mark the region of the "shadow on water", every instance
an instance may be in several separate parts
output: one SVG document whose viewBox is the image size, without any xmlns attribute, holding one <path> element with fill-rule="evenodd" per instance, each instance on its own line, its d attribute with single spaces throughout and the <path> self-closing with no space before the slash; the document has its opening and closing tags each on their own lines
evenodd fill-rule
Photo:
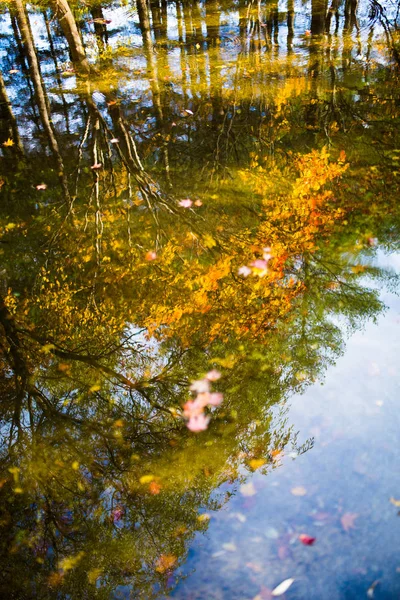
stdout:
<svg viewBox="0 0 400 600">
<path fill-rule="evenodd" d="M 4 598 L 249 598 L 265 600 L 282 580 L 295 578 L 286 598 L 393 598 L 400 588 L 392 518 L 400 497 L 394 473 L 398 432 L 393 390 L 397 383 L 396 258 L 399 235 L 399 121 L 397 12 L 376 2 L 248 3 L 191 2 L 84 3 L 53 0 L 28 4 L 15 0 L 2 4 L 0 103 L 0 371 L 0 498 L 0 592 Z"/>
</svg>

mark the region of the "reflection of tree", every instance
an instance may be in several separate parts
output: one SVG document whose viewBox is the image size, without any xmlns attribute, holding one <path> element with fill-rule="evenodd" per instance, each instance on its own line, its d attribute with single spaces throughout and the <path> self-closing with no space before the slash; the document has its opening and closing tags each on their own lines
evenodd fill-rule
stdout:
<svg viewBox="0 0 400 600">
<path fill-rule="evenodd" d="M 398 141 L 392 126 L 395 106 L 380 103 L 382 72 L 371 75 L 374 90 L 346 88 L 346 73 L 337 68 L 339 58 L 335 41 L 329 49 L 304 41 L 310 57 L 298 64 L 273 56 L 271 33 L 276 39 L 279 25 L 276 3 L 240 6 L 240 44 L 228 39 L 236 54 L 232 69 L 221 75 L 224 50 L 219 3 L 206 2 L 206 38 L 201 34 L 202 18 L 198 3 L 177 2 L 182 91 L 168 66 L 167 3 L 154 1 L 150 5 L 137 3 L 149 91 L 133 106 L 115 58 L 105 73 L 77 79 L 73 93 L 80 111 L 65 103 L 71 131 L 55 130 L 24 6 L 19 5 L 18 20 L 43 130 L 73 200 L 66 211 L 56 179 L 40 144 L 30 143 L 13 185 L 5 168 L 2 174 L 7 200 L 1 207 L 0 387 L 2 440 L 0 461 L 2 593 L 24 598 L 107 597 L 119 585 L 130 585 L 137 597 L 154 598 L 166 593 L 172 571 L 184 560 L 192 535 L 208 526 L 198 511 L 217 509 L 225 500 L 218 488 L 226 481 L 235 486 L 255 458 L 265 471 L 276 466 L 275 455 L 293 442 L 292 432 L 270 410 L 318 379 L 343 349 L 343 335 L 337 321 L 341 317 L 354 328 L 381 310 L 376 292 L 365 287 L 366 276 L 387 283 L 392 275 L 369 266 L 377 236 L 384 246 L 393 247 L 400 223 L 389 193 L 399 189 L 393 172 Z M 197 437 L 187 431 L 180 413 L 191 381 L 213 367 L 221 369 L 224 403 L 213 412 L 209 430 Z M 159 182 L 157 160 L 160 150 L 172 189 L 204 203 L 186 210 Z M 4 109 L 7 131 L 18 148 L 18 121 L 8 100 Z M 237 270 L 261 259 L 268 245 L 273 255 L 266 270 L 254 268 L 246 279 Z M 221 168 L 224 178 L 211 198 L 201 180 Z M 69 41 L 72 58 L 78 66 L 87 56 L 81 40 Z M 60 64 L 52 28 L 46 27 L 52 64 Z M 294 44 L 293 3 L 288 2 L 288 48 Z M 39 168 L 49 189 L 37 191 L 31 181 Z M 353 80 L 364 81 L 365 72 L 354 59 Z M 304 153 L 306 147 L 329 144 L 332 157 L 326 149 Z M 190 98 L 193 116 L 181 116 Z M 144 134 L 154 126 L 162 138 Z M 342 146 L 350 157 L 350 168 L 346 168 Z M 13 146 L 4 149 L 15 162 Z M 383 139 L 385 150 L 372 142 Z M 54 76 L 60 90 L 63 77 Z M 144 125 L 141 110 L 150 117 Z M 351 142 L 342 134 L 352 131 Z"/>
</svg>

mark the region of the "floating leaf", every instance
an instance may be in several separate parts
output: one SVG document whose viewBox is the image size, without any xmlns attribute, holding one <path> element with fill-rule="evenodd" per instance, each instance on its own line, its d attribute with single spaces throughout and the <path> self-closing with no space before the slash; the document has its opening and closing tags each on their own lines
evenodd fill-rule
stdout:
<svg viewBox="0 0 400 600">
<path fill-rule="evenodd" d="M 160 493 L 162 486 L 158 483 L 154 481 L 152 481 L 149 486 L 149 492 L 153 495 L 157 495 Z"/>
<path fill-rule="evenodd" d="M 12 147 L 14 145 L 14 141 L 10 138 L 8 138 L 2 145 L 5 147 Z"/>
<path fill-rule="evenodd" d="M 47 189 L 47 184 L 43 183 L 41 184 L 39 184 L 35 186 L 37 191 L 43 191 Z"/>
<path fill-rule="evenodd" d="M 187 198 L 188 199 L 184 199 L 178 202 L 178 205 L 185 208 L 189 208 L 192 206 L 193 202 L 191 199 Z"/>
<path fill-rule="evenodd" d="M 249 481 L 249 483 L 241 485 L 240 488 L 240 492 L 243 496 L 248 497 L 254 496 L 256 494 L 256 490 L 253 483 Z"/>
<path fill-rule="evenodd" d="M 266 460 L 261 458 L 259 459 L 253 459 L 249 461 L 249 466 L 254 470 L 255 470 L 264 465 L 266 461 L 264 461 Z"/>
<path fill-rule="evenodd" d="M 246 277 L 249 276 L 252 272 L 252 271 L 249 267 L 245 266 L 241 266 L 238 270 L 238 274 L 244 276 L 242 277 Z"/>
<path fill-rule="evenodd" d="M 367 591 L 367 597 L 369 598 L 373 598 L 374 596 L 374 591 L 377 586 L 380 582 L 380 580 L 375 580 L 370 586 Z"/>
<path fill-rule="evenodd" d="M 400 507 L 400 500 L 396 500 L 394 497 L 390 497 L 390 501 L 394 506 L 399 507 Z"/>
<path fill-rule="evenodd" d="M 141 484 L 144 484 L 152 482 L 154 480 L 154 476 L 149 474 L 150 475 L 145 475 L 141 477 L 140 478 L 139 480 Z"/>
<path fill-rule="evenodd" d="M 234 543 L 224 543 L 222 546 L 223 549 L 227 551 L 234 552 L 238 549 Z"/>
<path fill-rule="evenodd" d="M 345 513 L 341 518 L 341 523 L 343 527 L 343 529 L 347 532 L 351 529 L 355 529 L 355 521 L 358 517 L 360 515 L 353 513 Z"/>
<path fill-rule="evenodd" d="M 204 522 L 210 520 L 210 515 L 206 513 L 205 513 L 198 515 L 197 520 L 200 522 Z"/>
<path fill-rule="evenodd" d="M 312 537 L 306 534 L 300 534 L 299 536 L 299 540 L 305 545 L 313 545 L 316 540 L 316 538 L 314 537 Z"/>
<path fill-rule="evenodd" d="M 145 256 L 145 259 L 148 261 L 154 261 L 157 257 L 157 256 L 156 252 L 152 251 L 148 251 Z"/>
<path fill-rule="evenodd" d="M 291 493 L 296 496 L 304 496 L 307 494 L 307 490 L 302 486 L 298 486 L 291 489 Z"/>
<path fill-rule="evenodd" d="M 283 595 L 291 586 L 293 584 L 294 580 L 293 578 L 290 578 L 285 580 L 275 588 L 273 590 L 271 595 L 275 597 Z"/>
<path fill-rule="evenodd" d="M 213 369 L 206 374 L 205 378 L 209 381 L 216 381 L 220 379 L 221 378 L 221 374 L 218 370 L 214 369 Z"/>
<path fill-rule="evenodd" d="M 166 571 L 171 569 L 175 564 L 177 560 L 176 556 L 175 556 L 171 554 L 167 554 L 165 555 L 161 555 L 157 561 L 156 566 L 156 571 L 163 573 Z"/>
<path fill-rule="evenodd" d="M 195 415 L 191 416 L 187 424 L 188 429 L 193 432 L 200 432 L 206 430 L 208 426 L 210 419 L 210 417 L 203 414 L 198 414 L 200 415 Z"/>
</svg>

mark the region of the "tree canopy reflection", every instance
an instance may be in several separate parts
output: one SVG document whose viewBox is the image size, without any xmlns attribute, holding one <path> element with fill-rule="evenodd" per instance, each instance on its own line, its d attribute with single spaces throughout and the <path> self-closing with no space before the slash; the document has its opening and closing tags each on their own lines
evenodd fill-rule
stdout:
<svg viewBox="0 0 400 600">
<path fill-rule="evenodd" d="M 219 509 L 250 470 L 277 468 L 279 454 L 292 446 L 300 453 L 313 445 L 296 448 L 296 436 L 286 421 L 284 407 L 290 396 L 320 379 L 343 350 L 343 322 L 354 329 L 383 310 L 376 287 L 396 283 L 393 274 L 373 266 L 376 249 L 394 250 L 398 237 L 398 103 L 394 24 L 385 20 L 384 41 L 373 37 L 379 14 L 372 18 L 367 39 L 351 38 L 359 27 L 354 3 L 345 3 L 344 35 L 330 34 L 330 18 L 338 19 L 336 4 L 312 3 L 311 34 L 295 36 L 291 1 L 284 21 L 276 5 L 241 5 L 234 35 L 228 34 L 220 13 L 234 8 L 217 3 L 175 2 L 177 37 L 170 33 L 168 4 L 155 2 L 130 5 L 128 31 L 141 38 L 140 48 L 126 42 L 124 32 L 110 30 L 100 3 L 87 9 L 61 0 L 28 7 L 18 0 L 1 16 L 8 32 L 1 42 L 9 51 L 0 83 L 2 144 L 0 230 L 1 505 L 2 593 L 17 598 L 104 597 L 126 584 L 134 597 L 157 598 L 177 583 L 171 573 L 184 561 L 192 536 L 208 527 L 206 511 Z M 196 436 L 187 430 L 181 408 L 190 396 L 189 385 L 214 367 L 223 373 L 213 389 L 224 393 L 224 402 L 213 410 L 208 430 Z M 285 52 L 278 50 L 282 25 L 288 34 Z"/>
</svg>

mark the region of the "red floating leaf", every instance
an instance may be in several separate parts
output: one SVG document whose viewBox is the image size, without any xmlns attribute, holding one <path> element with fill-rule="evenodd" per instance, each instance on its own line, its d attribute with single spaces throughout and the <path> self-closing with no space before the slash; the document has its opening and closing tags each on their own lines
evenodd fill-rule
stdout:
<svg viewBox="0 0 400 600">
<path fill-rule="evenodd" d="M 305 545 L 313 545 L 316 540 L 316 538 L 314 537 L 312 537 L 306 534 L 300 534 L 299 536 L 299 540 Z"/>
</svg>

